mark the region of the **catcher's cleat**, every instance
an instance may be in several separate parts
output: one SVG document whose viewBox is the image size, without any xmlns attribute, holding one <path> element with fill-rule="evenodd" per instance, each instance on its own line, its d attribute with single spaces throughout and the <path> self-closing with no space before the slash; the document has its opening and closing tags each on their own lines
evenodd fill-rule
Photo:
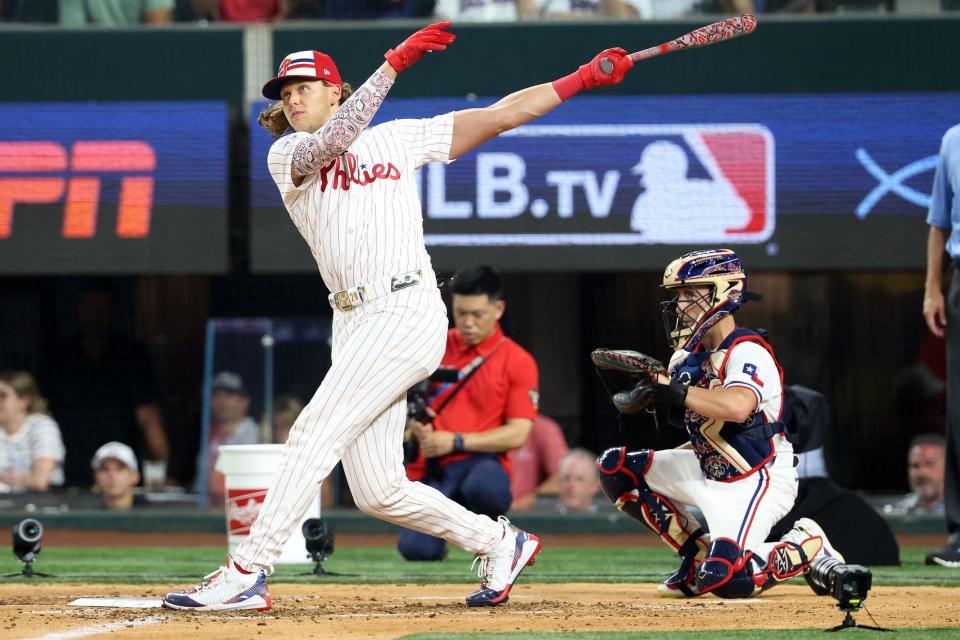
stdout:
<svg viewBox="0 0 960 640">
<path fill-rule="evenodd" d="M 696 566 L 684 563 L 679 570 L 674 573 L 657 586 L 657 592 L 661 597 L 670 598 L 693 598 L 701 595 L 696 585 Z"/>
<path fill-rule="evenodd" d="M 267 610 L 271 608 L 271 599 L 267 589 L 266 581 L 267 573 L 262 569 L 256 572 L 247 574 L 238 570 L 233 560 L 228 556 L 226 566 L 222 566 L 216 571 L 206 576 L 198 585 L 188 590 L 168 593 L 163 600 L 163 606 L 173 609 L 201 611 L 256 610 Z"/>
<path fill-rule="evenodd" d="M 777 579 L 781 579 L 802 573 L 809 586 L 819 595 L 826 595 L 825 591 L 812 580 L 809 574 L 811 566 L 816 559 L 823 557 L 833 558 L 841 563 L 845 562 L 844 558 L 831 544 L 824 531 L 816 522 L 809 518 L 801 518 L 796 521 L 793 528 L 783 537 L 781 541 L 795 544 L 803 553 L 802 563 L 797 567 L 798 571 L 789 573 L 785 577 L 777 576 Z M 771 561 L 772 569 L 777 575 L 777 568 L 774 562 Z"/>
<path fill-rule="evenodd" d="M 512 585 L 526 566 L 533 565 L 537 556 L 542 548 L 542 544 L 537 536 L 523 531 L 514 526 L 505 517 L 500 516 L 498 520 L 504 527 L 504 534 L 502 540 L 492 552 L 479 555 L 474 559 L 474 563 L 480 561 L 478 573 L 482 581 L 479 590 L 467 596 L 466 601 L 467 606 L 475 607 L 484 606 L 496 606 L 507 602 Z"/>
<path fill-rule="evenodd" d="M 812 555 L 809 559 L 811 563 L 822 555 L 833 558 L 842 563 L 845 562 L 843 555 L 836 550 L 831 544 L 822 528 L 813 520 L 809 518 L 800 518 L 794 523 L 794 527 L 784 537 L 784 541 L 797 542 L 803 546 L 804 541 L 811 538 L 819 538 L 822 544 L 821 549 Z M 795 535 L 799 540 L 792 539 Z"/>
</svg>

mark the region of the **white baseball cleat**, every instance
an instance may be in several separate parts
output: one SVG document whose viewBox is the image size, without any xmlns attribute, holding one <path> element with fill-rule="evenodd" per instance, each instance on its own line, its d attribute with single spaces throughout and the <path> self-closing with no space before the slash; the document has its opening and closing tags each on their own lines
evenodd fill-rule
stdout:
<svg viewBox="0 0 960 640">
<path fill-rule="evenodd" d="M 163 606 L 174 609 L 201 611 L 258 610 L 269 610 L 272 605 L 266 582 L 267 573 L 262 569 L 252 573 L 244 573 L 238 570 L 232 558 L 228 557 L 226 566 L 222 566 L 216 571 L 204 577 L 198 585 L 188 590 L 168 593 L 163 600 Z"/>
<path fill-rule="evenodd" d="M 475 607 L 482 606 L 496 606 L 507 602 L 512 586 L 524 568 L 535 563 L 536 556 L 541 550 L 542 544 L 537 536 L 521 530 L 511 524 L 507 518 L 501 516 L 497 519 L 504 527 L 503 537 L 494 550 L 489 553 L 476 556 L 474 562 L 480 561 L 479 573 L 482 580 L 480 589 L 466 597 L 467 606 Z"/>
</svg>

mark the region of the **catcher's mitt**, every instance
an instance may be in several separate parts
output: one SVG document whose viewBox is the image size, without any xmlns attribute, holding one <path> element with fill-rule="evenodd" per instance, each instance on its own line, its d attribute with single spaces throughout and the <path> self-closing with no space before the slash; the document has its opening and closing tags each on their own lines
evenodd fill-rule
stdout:
<svg viewBox="0 0 960 640">
<path fill-rule="evenodd" d="M 618 411 L 629 414 L 638 412 L 647 408 L 654 400 L 654 379 L 657 373 L 667 373 L 661 361 L 636 351 L 605 349 L 601 348 L 592 351 L 591 358 L 604 385 Z"/>
</svg>

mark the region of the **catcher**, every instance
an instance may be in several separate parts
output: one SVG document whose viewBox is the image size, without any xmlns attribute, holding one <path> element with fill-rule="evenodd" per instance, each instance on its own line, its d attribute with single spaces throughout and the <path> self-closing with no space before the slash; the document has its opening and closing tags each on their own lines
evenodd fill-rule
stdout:
<svg viewBox="0 0 960 640">
<path fill-rule="evenodd" d="M 662 304 L 663 321 L 674 353 L 666 369 L 659 361 L 638 352 L 598 349 L 591 356 L 616 408 L 623 413 L 654 411 L 661 421 L 686 429 L 689 441 L 676 449 L 627 452 L 625 447 L 607 449 L 596 461 L 604 493 L 620 509 L 652 530 L 681 557 L 680 568 L 657 587 L 660 594 L 667 597 L 694 597 L 711 592 L 723 598 L 748 598 L 786 579 L 808 572 L 812 561 L 823 554 L 843 560 L 814 521 L 802 517 L 779 542 L 765 543 L 772 526 L 793 508 L 798 483 L 791 439 L 780 419 L 783 405 L 783 375 L 773 349 L 760 333 L 736 325 L 734 314 L 745 299 L 746 276 L 737 255 L 728 249 L 689 252 L 667 265 L 662 286 L 674 297 Z M 703 513 L 709 535 L 684 507 L 692 504 Z"/>
</svg>

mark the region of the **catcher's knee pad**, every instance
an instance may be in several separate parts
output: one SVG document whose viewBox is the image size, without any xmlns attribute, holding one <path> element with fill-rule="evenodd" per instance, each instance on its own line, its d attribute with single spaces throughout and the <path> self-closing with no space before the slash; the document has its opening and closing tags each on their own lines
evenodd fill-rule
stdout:
<svg viewBox="0 0 960 640">
<path fill-rule="evenodd" d="M 652 461 L 655 452 L 648 450 L 627 453 L 625 447 L 607 449 L 598 457 L 596 465 L 600 475 L 601 488 L 605 494 L 618 508 L 655 532 L 682 557 L 702 555 L 705 546 L 698 542 L 703 533 L 702 528 L 692 532 L 687 517 L 680 513 L 668 498 L 651 490 L 644 477 Z"/>
<path fill-rule="evenodd" d="M 711 592 L 722 598 L 746 598 L 754 595 L 761 590 L 754 578 L 754 565 L 751 552 L 744 552 L 733 540 L 726 538 L 718 538 L 711 543 L 705 558 L 696 574 L 696 587 L 701 594 Z"/>
<path fill-rule="evenodd" d="M 599 473 L 602 491 L 621 511 L 624 505 L 637 500 L 639 495 L 650 491 L 644 477 L 652 461 L 652 451 L 648 450 L 627 453 L 626 447 L 606 449 L 596 460 L 596 466 Z"/>
</svg>

